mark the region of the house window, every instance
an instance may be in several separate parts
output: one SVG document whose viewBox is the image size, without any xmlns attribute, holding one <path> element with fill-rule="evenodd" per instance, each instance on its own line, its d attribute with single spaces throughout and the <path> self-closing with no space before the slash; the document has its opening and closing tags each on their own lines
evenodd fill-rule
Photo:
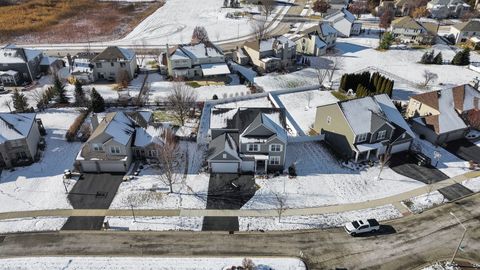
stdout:
<svg viewBox="0 0 480 270">
<path fill-rule="evenodd" d="M 96 68 L 102 68 L 102 63 L 96 63 Z"/>
<path fill-rule="evenodd" d="M 155 150 L 149 150 L 148 153 L 149 157 L 156 157 L 157 155 L 157 151 Z"/>
<path fill-rule="evenodd" d="M 282 145 L 280 144 L 274 144 L 270 145 L 270 151 L 273 152 L 281 152 L 282 150 Z"/>
<path fill-rule="evenodd" d="M 20 140 L 14 140 L 10 141 L 10 146 L 13 147 L 18 147 L 22 146 L 22 141 Z"/>
<path fill-rule="evenodd" d="M 223 154 L 222 156 L 224 160 L 225 159 L 227 158 L 227 154 Z"/>
<path fill-rule="evenodd" d="M 269 159 L 269 165 L 280 165 L 280 157 L 278 156 L 270 156 Z"/>
<path fill-rule="evenodd" d="M 114 68 L 114 63 L 113 62 L 110 63 L 112 68 L 113 66 Z"/>
<path fill-rule="evenodd" d="M 328 125 L 330 125 L 332 120 L 331 116 L 327 116 L 326 121 Z"/>
<path fill-rule="evenodd" d="M 386 131 L 384 130 L 380 131 L 379 131 L 377 135 L 377 140 L 380 140 L 385 139 L 386 135 Z"/>
<path fill-rule="evenodd" d="M 363 133 L 365 134 L 359 134 L 357 137 L 357 142 L 359 143 L 363 142 L 367 140 L 368 133 Z"/>
<path fill-rule="evenodd" d="M 126 64 L 122 62 L 121 64 L 120 62 L 120 65 L 123 69 L 126 65 Z"/>
<path fill-rule="evenodd" d="M 103 151 L 103 146 L 100 144 L 93 144 L 93 147 L 94 151 Z"/>
<path fill-rule="evenodd" d="M 260 150 L 260 148 L 258 144 L 248 144 L 247 147 L 247 151 L 250 152 L 259 152 Z"/>
<path fill-rule="evenodd" d="M 113 154 L 120 154 L 120 148 L 117 146 L 111 146 L 110 148 L 110 152 Z"/>
</svg>

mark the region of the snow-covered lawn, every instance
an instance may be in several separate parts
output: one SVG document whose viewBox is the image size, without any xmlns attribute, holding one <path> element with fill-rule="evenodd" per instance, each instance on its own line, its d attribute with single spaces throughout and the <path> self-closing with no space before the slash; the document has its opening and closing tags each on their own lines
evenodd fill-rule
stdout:
<svg viewBox="0 0 480 270">
<path fill-rule="evenodd" d="M 12 171 L 3 171 L 0 176 L 0 212 L 21 211 L 44 209 L 61 209 L 72 208 L 67 199 L 63 182 L 63 173 L 65 169 L 71 169 L 73 165 L 75 158 L 80 148 L 81 143 L 70 143 L 66 142 L 64 135 L 70 125 L 79 113 L 74 109 L 65 108 L 63 109 L 50 109 L 44 112 L 38 113 L 37 117 L 41 119 L 47 132 L 46 139 L 46 148 L 40 161 L 29 166 L 25 167 L 19 167 Z M 73 187 L 75 180 L 65 181 L 69 188 Z"/>
<path fill-rule="evenodd" d="M 60 230 L 63 226 L 67 219 L 68 218 L 48 217 L 39 217 L 37 218 L 11 219 L 5 220 L 0 220 L 0 233 L 30 232 L 43 231 L 55 231 Z"/>
<path fill-rule="evenodd" d="M 283 216 L 279 222 L 278 217 L 239 217 L 240 231 L 269 230 L 292 230 L 315 229 L 320 229 L 332 227 L 339 227 L 350 221 L 358 219 L 375 218 L 380 221 L 402 217 L 402 214 L 392 205 L 385 205 L 385 206 L 348 212 L 329 214 L 305 216 Z"/>
<path fill-rule="evenodd" d="M 423 183 L 398 174 L 389 168 L 384 168 L 380 178 L 376 180 L 380 169 L 378 165 L 362 171 L 354 171 L 341 166 L 338 162 L 324 146 L 318 143 L 295 143 L 287 145 L 287 153 L 286 168 L 295 161 L 298 176 L 292 180 L 287 176 L 281 176 L 268 179 L 255 179 L 260 188 L 251 200 L 244 205 L 243 209 L 265 209 L 278 208 L 275 194 L 285 194 L 287 208 L 311 207 L 359 202 L 377 199 L 390 196 L 404 192 L 423 186 Z"/>
<path fill-rule="evenodd" d="M 271 73 L 264 76 L 258 77 L 255 78 L 255 84 L 262 88 L 263 90 L 267 92 L 284 89 L 290 89 L 297 88 L 301 87 L 314 86 L 318 85 L 318 82 L 316 70 L 312 68 L 307 68 L 287 74 L 283 74 Z"/>
<path fill-rule="evenodd" d="M 470 179 L 463 181 L 462 185 L 463 185 L 468 188 L 474 192 L 480 192 L 480 177 L 476 177 L 478 178 Z"/>
<path fill-rule="evenodd" d="M 420 270 L 458 270 L 462 269 L 457 264 L 448 262 L 438 262 L 423 268 Z"/>
<path fill-rule="evenodd" d="M 67 269 L 72 270 L 97 269 L 111 270 L 122 269 L 132 269 L 145 270 L 150 269 L 173 270 L 223 270 L 233 266 L 242 266 L 243 257 L 173 257 L 169 258 L 151 257 L 55 257 L 26 257 L 18 258 L 0 259 L 1 268 L 11 269 L 38 270 Z M 248 257 L 259 269 L 284 270 L 307 270 L 305 264 L 297 258 L 266 257 Z"/>
<path fill-rule="evenodd" d="M 415 197 L 401 203 L 403 204 L 411 210 L 412 212 L 417 213 L 423 212 L 426 209 L 434 207 L 443 203 L 448 202 L 448 198 L 447 200 L 441 193 L 437 191 L 433 191 L 433 192 L 428 193 Z"/>
<path fill-rule="evenodd" d="M 468 162 L 464 161 L 440 146 L 435 146 L 431 143 L 425 140 L 420 139 L 416 138 L 412 146 L 412 149 L 419 150 L 424 154 L 430 157 L 432 165 L 434 166 L 445 174 L 450 177 L 454 177 L 467 172 L 470 171 Z M 437 161 L 435 158 L 435 153 L 439 153 L 440 157 L 437 165 Z"/>
<path fill-rule="evenodd" d="M 201 231 L 203 223 L 203 217 L 136 217 L 135 220 L 131 217 L 106 217 L 105 221 L 108 221 L 111 230 L 119 230 L 142 231 Z"/>
<path fill-rule="evenodd" d="M 110 208 L 115 209 L 124 209 L 129 208 L 133 205 L 137 209 L 171 209 L 188 208 L 205 209 L 208 189 L 209 178 L 209 174 L 198 174 L 204 158 L 204 148 L 192 143 L 182 142 L 181 149 L 188 149 L 189 164 L 188 173 L 185 178 L 181 174 L 176 177 L 177 181 L 173 185 L 173 193 L 169 193 L 169 188 L 168 183 L 158 176 L 162 173 L 154 165 L 146 165 L 139 175 L 132 180 L 122 182 L 112 203 Z M 178 171 L 184 172 L 184 166 Z"/>
<path fill-rule="evenodd" d="M 278 95 L 278 97 L 287 111 L 292 117 L 299 127 L 307 134 L 313 124 L 315 120 L 317 107 L 320 106 L 337 102 L 339 100 L 333 96 L 329 91 L 324 91 L 313 90 L 309 91 L 299 92 L 288 94 Z"/>
</svg>

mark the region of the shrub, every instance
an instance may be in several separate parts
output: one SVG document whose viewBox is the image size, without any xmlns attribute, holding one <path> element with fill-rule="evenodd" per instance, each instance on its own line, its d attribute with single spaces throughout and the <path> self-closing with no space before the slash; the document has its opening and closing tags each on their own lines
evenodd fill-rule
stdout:
<svg viewBox="0 0 480 270">
<path fill-rule="evenodd" d="M 392 44 L 394 40 L 392 33 L 388 32 L 386 32 L 382 37 L 382 39 L 380 43 L 378 48 L 382 50 L 388 50 Z"/>
</svg>

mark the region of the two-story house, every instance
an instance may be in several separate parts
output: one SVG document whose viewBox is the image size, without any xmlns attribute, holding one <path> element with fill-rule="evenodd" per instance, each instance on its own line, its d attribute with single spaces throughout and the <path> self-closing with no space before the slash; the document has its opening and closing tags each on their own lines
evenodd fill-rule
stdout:
<svg viewBox="0 0 480 270">
<path fill-rule="evenodd" d="M 411 97 L 405 114 L 411 119 L 412 127 L 416 133 L 435 144 L 442 144 L 451 141 L 463 138 L 469 129 L 468 125 L 465 120 L 465 116 L 472 110 L 478 111 L 480 108 L 480 92 L 470 85 L 466 84 L 451 88 L 419 94 Z"/>
<path fill-rule="evenodd" d="M 43 128 L 40 120 L 36 119 L 36 113 L 30 113 L 15 114 L 7 113 L 0 113 L 0 168 L 9 168 L 14 166 L 30 164 L 35 160 L 41 136 L 40 132 L 40 128 Z"/>
<path fill-rule="evenodd" d="M 271 108 L 240 108 L 236 109 L 222 108 L 212 109 L 211 118 L 210 131 L 212 140 L 210 141 L 207 159 L 211 173 L 252 173 L 263 174 L 267 172 L 280 172 L 284 170 L 287 146 L 287 137 L 285 113 L 283 109 Z"/>
<path fill-rule="evenodd" d="M 162 130 L 154 127 L 150 125 L 152 120 L 152 113 L 147 111 L 136 111 L 134 112 L 116 112 L 108 113 L 102 121 L 98 122 L 96 114 L 92 116 L 92 127 L 94 131 L 88 140 L 82 147 L 76 159 L 76 165 L 80 171 L 87 172 L 126 172 L 134 158 L 147 158 L 156 159 L 158 155 L 157 151 L 158 145 L 162 145 Z"/>
<path fill-rule="evenodd" d="M 461 43 L 467 42 L 470 39 L 474 37 L 480 37 L 480 21 L 476 20 L 469 20 L 469 21 L 456 24 L 451 26 L 450 29 L 450 34 L 454 39 L 456 44 Z"/>
<path fill-rule="evenodd" d="M 188 44 L 178 45 L 172 48 L 167 45 L 167 53 L 163 54 L 162 61 L 163 65 L 167 66 L 168 76 L 189 78 L 198 77 L 223 76 L 231 73 L 226 63 L 224 54 L 222 50 L 211 42 L 201 42 L 194 44 Z"/>
<path fill-rule="evenodd" d="M 20 82 L 16 82 L 16 86 L 24 82 L 31 82 L 41 75 L 41 71 L 40 64 L 42 60 L 43 56 L 42 52 L 40 51 L 22 48 L 10 44 L 0 49 L 0 71 L 7 72 L 5 71 L 10 71 L 10 73 L 13 71 L 19 73 L 16 77 L 20 79 Z"/>
<path fill-rule="evenodd" d="M 432 0 L 427 3 L 427 9 L 430 13 L 432 18 L 439 19 L 443 19 L 451 17 L 460 18 L 464 14 L 469 11 L 471 7 L 466 3 L 462 0 Z"/>
<path fill-rule="evenodd" d="M 383 94 L 378 96 L 343 101 L 336 103 L 317 107 L 315 122 L 313 129 L 316 133 L 325 135 L 325 140 L 339 155 L 348 160 L 359 162 L 367 160 L 374 160 L 385 154 L 392 154 L 409 150 L 412 141 L 415 136 L 393 103 L 387 95 Z"/>
<path fill-rule="evenodd" d="M 327 22 L 322 22 L 317 25 L 307 28 L 289 38 L 296 43 L 296 47 L 297 53 L 306 55 L 319 56 L 326 54 L 327 49 L 332 48 L 336 43 L 337 31 L 331 26 Z"/>
<path fill-rule="evenodd" d="M 337 30 L 338 36 L 343 37 L 349 37 L 352 35 L 359 35 L 362 27 L 362 23 L 356 20 L 355 16 L 344 7 L 339 10 L 330 14 L 324 18 L 324 22 L 328 22 L 333 28 Z"/>
<path fill-rule="evenodd" d="M 435 39 L 437 34 L 438 28 L 438 24 L 430 22 L 420 22 L 409 16 L 405 16 L 400 18 L 396 19 L 391 23 L 390 30 L 394 37 L 402 42 L 414 43 L 421 44 L 431 44 L 435 43 Z"/>
<path fill-rule="evenodd" d="M 94 57 L 91 61 L 94 67 L 94 76 L 95 80 L 101 79 L 105 79 L 115 81 L 128 77 L 129 81 L 133 79 L 135 75 L 137 67 L 137 63 L 136 56 L 135 52 L 129 49 L 117 47 L 118 46 L 110 46 Z"/>
<path fill-rule="evenodd" d="M 280 36 L 262 40 L 257 40 L 250 42 L 246 42 L 243 47 L 246 53 L 249 57 L 251 63 L 263 72 L 271 72 L 294 64 L 296 59 L 296 43 L 285 36 Z"/>
</svg>

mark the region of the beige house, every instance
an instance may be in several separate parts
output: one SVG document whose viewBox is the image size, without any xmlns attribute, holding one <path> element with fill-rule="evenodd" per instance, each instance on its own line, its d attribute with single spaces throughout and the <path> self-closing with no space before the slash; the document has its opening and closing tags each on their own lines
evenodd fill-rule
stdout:
<svg viewBox="0 0 480 270">
<path fill-rule="evenodd" d="M 157 146 L 162 143 L 162 130 L 156 128 L 151 125 L 152 117 L 152 113 L 147 111 L 138 111 L 134 112 L 116 112 L 108 113 L 99 124 L 96 115 L 92 116 L 92 127 L 94 130 L 91 136 L 82 147 L 76 159 L 76 164 L 80 171 L 87 172 L 126 172 L 134 158 L 149 158 L 153 159 L 157 158 Z"/>
<path fill-rule="evenodd" d="M 99 54 L 94 57 L 91 61 L 94 67 L 93 73 L 96 80 L 101 79 L 105 79 L 113 81 L 117 81 L 124 78 L 122 77 L 127 74 L 129 80 L 132 80 L 134 78 L 137 67 L 137 63 L 136 56 L 135 52 L 129 49 L 122 48 L 115 46 L 108 47 Z"/>
<path fill-rule="evenodd" d="M 438 30 L 438 24 L 430 22 L 420 22 L 409 16 L 405 16 L 394 20 L 391 24 L 390 31 L 396 39 L 402 42 L 424 44 L 434 44 L 435 40 Z"/>
<path fill-rule="evenodd" d="M 412 119 L 412 126 L 416 133 L 435 144 L 442 144 L 451 141 L 463 138 L 469 129 L 468 125 L 464 122 L 464 116 L 471 110 L 480 110 L 480 92 L 468 84 L 459 86 L 425 93 L 411 97 L 406 112 L 407 117 Z"/>
<path fill-rule="evenodd" d="M 296 47 L 297 53 L 306 55 L 319 56 L 326 54 L 327 49 L 331 48 L 336 45 L 337 31 L 331 26 L 327 22 L 322 22 L 318 25 L 316 25 L 306 29 L 297 34 L 290 37 L 290 39 L 296 43 Z"/>
<path fill-rule="evenodd" d="M 296 43 L 284 36 L 272 38 L 264 40 L 258 40 L 245 43 L 244 46 L 245 53 L 249 56 L 251 63 L 262 71 L 267 72 L 275 71 L 287 66 L 293 65 L 295 63 L 296 55 Z"/>
<path fill-rule="evenodd" d="M 385 154 L 392 154 L 409 150 L 413 139 L 415 135 L 398 111 L 393 103 L 387 95 L 384 94 L 371 97 L 349 100 L 317 107 L 316 116 L 313 129 L 317 134 L 325 135 L 325 142 L 330 145 L 334 151 L 347 160 L 358 162 L 369 160 L 374 160 Z"/>
<path fill-rule="evenodd" d="M 455 44 L 467 42 L 470 39 L 474 37 L 480 37 L 480 21 L 476 20 L 470 20 L 470 21 L 459 23 L 452 26 L 451 26 L 450 30 L 450 34 L 455 40 Z"/>
<path fill-rule="evenodd" d="M 16 166 L 29 164 L 35 161 L 41 136 L 40 132 L 40 128 L 43 128 L 40 120 L 36 119 L 36 113 L 30 113 L 15 114 L 7 113 L 0 113 L 0 168 L 9 168 Z"/>
<path fill-rule="evenodd" d="M 427 5 L 427 9 L 430 13 L 432 18 L 437 19 L 443 19 L 451 17 L 460 18 L 464 14 L 469 11 L 471 7 L 465 1 L 461 0 L 431 0 Z"/>
</svg>

